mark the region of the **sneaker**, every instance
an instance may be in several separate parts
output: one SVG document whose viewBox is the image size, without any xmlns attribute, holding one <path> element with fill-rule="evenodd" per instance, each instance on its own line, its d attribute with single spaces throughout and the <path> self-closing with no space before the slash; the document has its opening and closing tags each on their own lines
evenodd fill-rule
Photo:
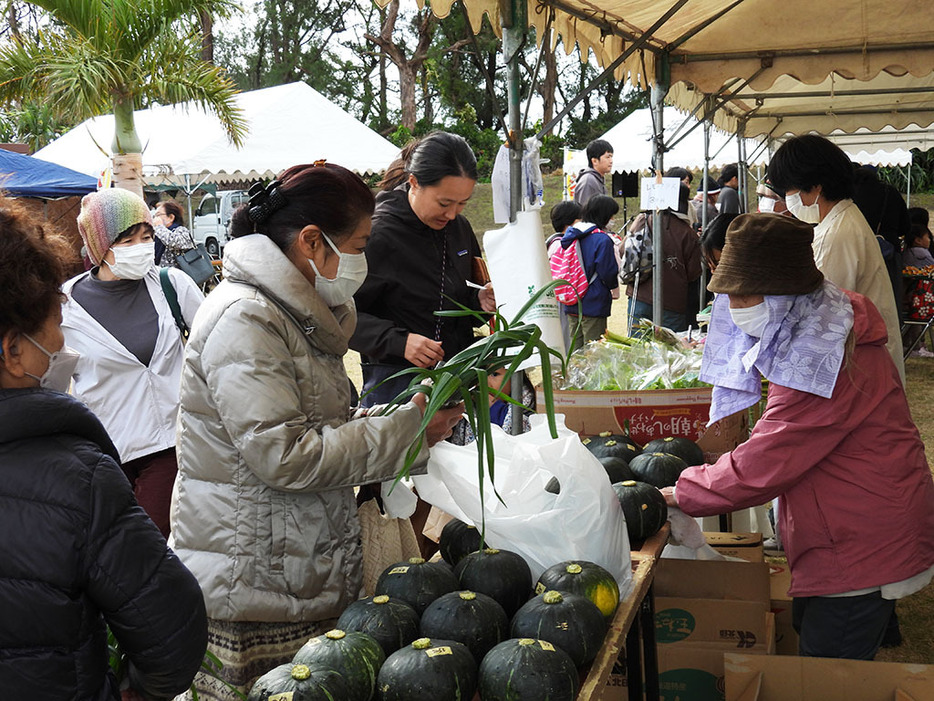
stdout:
<svg viewBox="0 0 934 701">
<path fill-rule="evenodd" d="M 934 352 L 931 351 L 924 347 L 921 347 L 911 352 L 910 357 L 925 357 L 927 358 L 934 357 Z"/>
<path fill-rule="evenodd" d="M 763 541 L 763 550 L 776 551 L 782 552 L 784 551 L 781 543 L 779 539 L 775 537 L 770 537 Z"/>
</svg>

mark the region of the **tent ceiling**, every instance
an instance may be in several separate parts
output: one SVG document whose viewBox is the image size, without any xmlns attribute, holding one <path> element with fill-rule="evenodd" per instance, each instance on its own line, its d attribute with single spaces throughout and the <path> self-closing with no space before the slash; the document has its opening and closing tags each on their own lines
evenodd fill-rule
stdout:
<svg viewBox="0 0 934 701">
<path fill-rule="evenodd" d="M 599 65 L 608 66 L 637 41 L 644 38 L 646 51 L 632 51 L 616 72 L 642 87 L 655 81 L 657 58 L 666 54 L 669 58 L 672 103 L 691 111 L 704 96 L 740 92 L 715 123 L 733 132 L 742 117 L 749 116 L 746 135 L 769 134 L 779 121 L 781 133 L 852 131 L 862 126 L 876 131 L 886 125 L 902 128 L 914 124 L 926 129 L 934 123 L 934 92 L 931 85 L 934 66 L 934 24 L 930 0 L 853 0 L 822 3 L 804 0 L 678 0 L 528 0 L 528 18 L 540 37 L 550 17 L 569 54 L 576 44 L 584 58 L 592 50 Z M 500 26 L 499 0 L 463 0 L 476 28 L 486 12 L 495 28 Z M 449 13 L 454 0 L 432 0 L 433 11 L 443 17 Z M 765 97 L 769 93 L 799 93 L 794 97 Z"/>
<path fill-rule="evenodd" d="M 226 183 L 270 178 L 292 165 L 326 159 L 360 173 L 383 171 L 398 154 L 398 148 L 306 84 L 298 82 L 239 94 L 236 99 L 249 125 L 249 132 L 240 150 L 229 142 L 216 117 L 192 105 L 161 106 L 135 112 L 137 130 L 144 145 L 143 160 L 144 177 L 151 184 L 183 183 L 183 175 L 191 175 L 192 185 L 206 177 L 209 183 Z M 98 146 L 108 148 L 113 136 L 113 116 L 107 115 L 86 121 L 36 153 L 36 157 L 95 175 L 110 166 L 109 157 Z"/>
</svg>

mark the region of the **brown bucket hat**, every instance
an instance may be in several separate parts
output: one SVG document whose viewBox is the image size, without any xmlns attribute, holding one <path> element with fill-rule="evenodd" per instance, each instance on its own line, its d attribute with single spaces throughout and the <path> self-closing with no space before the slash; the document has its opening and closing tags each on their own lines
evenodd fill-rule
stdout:
<svg viewBox="0 0 934 701">
<path fill-rule="evenodd" d="M 708 285 L 709 290 L 716 293 L 743 295 L 797 295 L 810 293 L 822 284 L 824 277 L 815 264 L 812 250 L 813 226 L 790 217 L 774 214 L 761 213 L 740 215 L 728 226 L 726 240 L 720 260 Z"/>
</svg>

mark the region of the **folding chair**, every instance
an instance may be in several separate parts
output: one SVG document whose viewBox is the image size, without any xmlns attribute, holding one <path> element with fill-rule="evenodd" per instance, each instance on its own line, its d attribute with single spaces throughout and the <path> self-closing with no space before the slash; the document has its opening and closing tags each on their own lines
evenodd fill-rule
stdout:
<svg viewBox="0 0 934 701">
<path fill-rule="evenodd" d="M 904 349 L 904 358 L 908 358 L 922 340 L 926 334 L 934 350 L 934 304 L 934 282 L 931 278 L 914 276 L 903 276 L 905 287 L 905 308 L 904 319 L 901 327 Z"/>
</svg>

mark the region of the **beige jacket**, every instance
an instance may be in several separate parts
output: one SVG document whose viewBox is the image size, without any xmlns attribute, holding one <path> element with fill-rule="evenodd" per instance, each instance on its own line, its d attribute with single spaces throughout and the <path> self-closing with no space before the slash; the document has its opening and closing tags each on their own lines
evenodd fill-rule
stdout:
<svg viewBox="0 0 934 701">
<path fill-rule="evenodd" d="M 172 500 L 172 548 L 201 584 L 210 618 L 231 621 L 317 621 L 336 616 L 359 595 L 362 575 L 360 537 L 352 486 L 390 479 L 399 471 L 422 418 L 418 408 L 409 404 L 389 416 L 350 420 L 350 390 L 342 359 L 355 323 L 353 304 L 331 310 L 283 253 L 265 236 L 253 235 L 233 240 L 224 251 L 225 280 L 209 296 L 199 311 L 186 349 L 177 440 L 179 471 Z M 275 302 L 279 302 L 308 330 L 306 334 Z"/>
</svg>

